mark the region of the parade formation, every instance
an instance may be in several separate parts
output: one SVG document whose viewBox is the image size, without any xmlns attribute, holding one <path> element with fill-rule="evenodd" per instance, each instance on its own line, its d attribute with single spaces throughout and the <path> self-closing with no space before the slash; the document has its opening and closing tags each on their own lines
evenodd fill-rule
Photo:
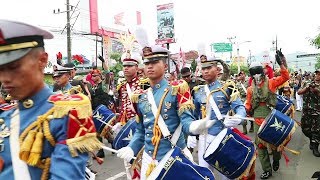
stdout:
<svg viewBox="0 0 320 180">
<path fill-rule="evenodd" d="M 76 64 L 69 62 L 63 63 L 58 56 L 50 77 L 50 83 L 44 81 L 44 70 L 49 60 L 44 41 L 55 38 L 50 32 L 29 24 L 8 20 L 0 20 L 0 80 L 1 86 L 0 109 L 0 180 L 44 180 L 48 179 L 57 180 L 92 180 L 101 175 L 92 168 L 93 160 L 100 164 L 108 160 L 107 152 L 111 152 L 124 163 L 119 168 L 124 169 L 126 179 L 168 179 L 211 179 L 230 179 L 249 180 L 274 178 L 280 167 L 286 168 L 280 158 L 288 159 L 284 152 L 289 152 L 298 157 L 300 152 L 287 146 L 300 128 L 309 141 L 310 154 L 319 160 L 320 126 L 320 70 L 307 73 L 293 72 L 289 69 L 286 57 L 280 48 L 275 50 L 274 58 L 276 63 L 270 64 L 257 61 L 249 63 L 246 71 L 242 70 L 235 74 L 231 74 L 230 65 L 221 58 L 205 52 L 198 52 L 195 60 L 197 69 L 185 66 L 172 72 L 172 55 L 169 49 L 161 45 L 148 42 L 144 28 L 135 32 L 136 40 L 132 41 L 138 44 L 140 53 L 136 52 L 132 46 L 125 44 L 120 59 L 123 74 L 115 77 L 107 61 L 107 57 L 95 57 L 101 64 L 93 67 L 85 74 L 80 75 Z M 302 112 L 301 122 L 295 119 L 295 111 Z M 163 26 L 174 21 L 167 18 Z M 263 172 L 257 173 L 256 166 L 261 167 Z"/>
</svg>

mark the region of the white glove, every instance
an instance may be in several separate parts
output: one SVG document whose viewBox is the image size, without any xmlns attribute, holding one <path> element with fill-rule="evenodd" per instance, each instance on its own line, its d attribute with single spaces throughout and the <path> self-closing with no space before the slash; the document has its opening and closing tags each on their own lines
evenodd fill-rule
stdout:
<svg viewBox="0 0 320 180">
<path fill-rule="evenodd" d="M 134 155 L 134 154 L 133 150 L 129 147 L 127 146 L 128 147 L 124 147 L 118 150 L 117 157 L 122 158 L 128 162 L 132 161 L 130 160 L 133 159 Z"/>
<path fill-rule="evenodd" d="M 190 148 L 195 148 L 197 145 L 197 141 L 196 136 L 193 136 L 189 135 L 187 141 L 187 147 Z"/>
<path fill-rule="evenodd" d="M 216 121 L 214 120 L 209 120 L 199 119 L 201 120 L 196 120 L 191 123 L 189 128 L 189 132 L 193 134 L 193 135 L 197 135 L 202 133 L 205 130 L 211 127 Z"/>
<path fill-rule="evenodd" d="M 119 122 L 117 123 L 112 127 L 112 131 L 116 134 L 118 134 L 122 127 L 121 123 Z"/>
<path fill-rule="evenodd" d="M 242 116 L 236 115 L 232 116 L 226 116 L 224 120 L 224 125 L 227 127 L 233 127 L 238 125 L 242 122 L 241 117 Z"/>
</svg>

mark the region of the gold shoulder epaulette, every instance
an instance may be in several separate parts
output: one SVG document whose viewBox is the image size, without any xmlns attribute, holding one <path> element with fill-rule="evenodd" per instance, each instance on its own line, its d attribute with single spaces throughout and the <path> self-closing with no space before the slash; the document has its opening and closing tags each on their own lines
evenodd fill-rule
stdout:
<svg viewBox="0 0 320 180">
<path fill-rule="evenodd" d="M 118 92 L 122 86 L 126 83 L 126 80 L 121 81 L 117 86 L 116 89 Z"/>
<path fill-rule="evenodd" d="M 146 93 L 146 90 L 141 89 L 137 89 L 139 90 L 136 90 L 132 93 L 131 100 L 132 103 L 138 103 L 139 97 L 140 95 Z"/>
<path fill-rule="evenodd" d="M 150 81 L 150 79 L 148 78 L 140 78 L 139 80 L 139 84 L 143 84 L 151 82 Z"/>
<path fill-rule="evenodd" d="M 225 91 L 227 91 L 229 89 L 231 91 L 230 94 L 230 101 L 235 101 L 239 96 L 240 98 L 240 93 L 237 88 L 235 82 L 229 79 L 228 80 L 227 79 L 223 85 L 222 89 Z"/>
<path fill-rule="evenodd" d="M 80 93 L 78 94 L 69 95 L 65 94 L 59 94 L 51 95 L 48 100 L 48 101 L 53 103 L 54 105 L 54 112 L 53 114 L 54 118 L 61 118 L 69 113 L 70 110 L 75 109 L 79 112 L 78 113 L 79 118 L 86 118 L 91 117 L 92 113 L 91 103 L 89 99 L 86 95 Z"/>
<path fill-rule="evenodd" d="M 193 88 L 192 90 L 196 93 L 197 92 L 198 92 L 199 89 L 205 86 L 203 85 L 198 85 L 194 87 Z"/>
<path fill-rule="evenodd" d="M 177 81 L 173 81 L 169 84 L 172 86 L 172 95 L 177 95 L 178 91 L 182 94 L 183 94 L 189 90 L 189 86 L 187 82 L 183 80 L 175 80 Z"/>
</svg>

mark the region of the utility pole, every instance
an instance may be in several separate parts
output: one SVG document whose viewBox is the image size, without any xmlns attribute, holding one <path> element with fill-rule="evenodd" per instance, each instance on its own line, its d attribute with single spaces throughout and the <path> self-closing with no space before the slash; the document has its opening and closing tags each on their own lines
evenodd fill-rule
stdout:
<svg viewBox="0 0 320 180">
<path fill-rule="evenodd" d="M 54 14 L 67 13 L 67 22 L 64 28 L 61 33 L 61 35 L 64 31 L 65 28 L 67 32 L 67 53 L 68 63 L 70 63 L 72 58 L 72 54 L 71 49 L 72 51 L 71 34 L 71 30 L 74 24 L 71 27 L 71 23 L 70 23 L 72 16 L 73 15 L 75 11 L 73 11 L 77 8 L 80 1 L 78 2 L 76 6 L 74 6 L 70 5 L 70 0 L 66 0 L 66 11 L 60 11 L 60 9 L 54 10 L 53 11 Z M 79 16 L 79 14 L 78 14 L 74 23 L 75 23 L 77 19 Z M 72 14 L 69 13 L 72 11 Z"/>
<path fill-rule="evenodd" d="M 231 44 L 235 44 L 235 43 L 231 41 L 237 38 L 236 37 L 236 36 L 232 37 L 229 37 L 227 38 Z M 232 50 L 230 53 L 230 61 L 232 61 Z"/>
<path fill-rule="evenodd" d="M 71 61 L 71 33 L 70 18 L 70 9 L 69 0 L 66 0 L 67 14 L 67 28 L 66 26 L 67 30 L 67 47 L 68 63 L 72 62 Z"/>
</svg>

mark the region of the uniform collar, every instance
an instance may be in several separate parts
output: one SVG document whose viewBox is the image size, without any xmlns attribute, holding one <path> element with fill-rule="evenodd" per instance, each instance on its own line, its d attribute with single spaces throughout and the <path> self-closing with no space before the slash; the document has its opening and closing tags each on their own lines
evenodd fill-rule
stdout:
<svg viewBox="0 0 320 180">
<path fill-rule="evenodd" d="M 155 90 L 154 91 L 163 87 L 166 87 L 168 84 L 168 82 L 164 77 L 160 82 L 151 87 L 153 89 L 151 90 Z"/>
<path fill-rule="evenodd" d="M 18 102 L 19 108 L 20 110 L 25 109 L 29 109 L 36 106 L 41 106 L 47 100 L 49 96 L 53 94 L 52 90 L 47 86 L 45 86 L 45 87 L 33 96 L 22 101 L 20 101 Z"/>
</svg>

